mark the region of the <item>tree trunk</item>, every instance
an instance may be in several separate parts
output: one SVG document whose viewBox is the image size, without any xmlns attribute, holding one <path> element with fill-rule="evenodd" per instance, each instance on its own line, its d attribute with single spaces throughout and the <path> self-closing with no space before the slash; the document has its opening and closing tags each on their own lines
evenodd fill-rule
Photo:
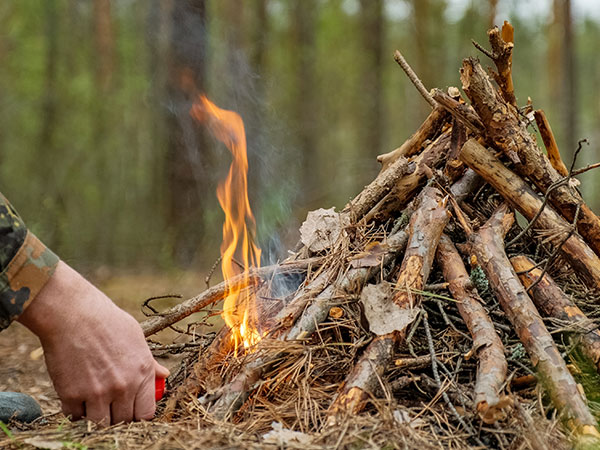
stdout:
<svg viewBox="0 0 600 450">
<path fill-rule="evenodd" d="M 317 81 L 315 75 L 316 45 L 315 40 L 318 3 L 314 0 L 293 1 L 292 12 L 292 40 L 296 55 L 294 71 L 295 76 L 293 92 L 295 109 L 294 114 L 298 140 L 298 145 L 302 160 L 302 183 L 307 193 L 319 185 L 320 177 L 319 170 L 320 164 L 318 159 L 317 142 L 317 112 L 316 87 Z M 304 201 L 310 201 L 310 198 L 305 198 Z"/>
<path fill-rule="evenodd" d="M 206 87 L 207 59 L 208 41 L 206 0 L 178 0 L 173 5 L 168 80 L 168 95 L 171 107 L 166 111 L 168 128 L 168 145 L 166 165 L 169 195 L 168 218 L 170 233 L 173 244 L 173 257 L 175 262 L 184 267 L 192 263 L 200 246 L 203 233 L 204 221 L 203 209 L 206 205 L 205 197 L 213 192 L 211 169 L 211 153 L 204 130 L 190 116 L 189 110 L 197 92 L 203 92 Z"/>
<path fill-rule="evenodd" d="M 361 86 L 362 93 L 361 98 L 362 105 L 359 109 L 361 117 L 360 127 L 362 131 L 361 148 L 373 156 L 378 155 L 381 151 L 384 134 L 383 99 L 383 57 L 384 27 L 383 0 L 361 0 L 360 38 L 364 56 L 362 63 Z"/>
</svg>

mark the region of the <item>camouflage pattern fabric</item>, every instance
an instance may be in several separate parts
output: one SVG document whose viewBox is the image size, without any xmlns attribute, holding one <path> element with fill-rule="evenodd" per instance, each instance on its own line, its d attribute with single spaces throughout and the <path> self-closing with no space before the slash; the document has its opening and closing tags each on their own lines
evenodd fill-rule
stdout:
<svg viewBox="0 0 600 450">
<path fill-rule="evenodd" d="M 6 199 L 0 193 L 0 330 L 5 328 L 22 313 L 46 283 L 53 273 L 59 260 L 57 256 L 40 242 L 27 228 L 18 214 Z"/>
</svg>

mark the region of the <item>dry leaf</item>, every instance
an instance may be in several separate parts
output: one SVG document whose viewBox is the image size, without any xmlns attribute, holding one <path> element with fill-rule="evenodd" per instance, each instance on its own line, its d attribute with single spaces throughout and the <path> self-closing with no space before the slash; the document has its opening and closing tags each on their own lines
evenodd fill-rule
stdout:
<svg viewBox="0 0 600 450">
<path fill-rule="evenodd" d="M 392 300 L 394 293 L 392 285 L 386 282 L 376 284 L 371 284 L 366 286 L 363 290 L 361 297 L 361 302 L 364 308 L 364 312 L 369 325 L 370 331 L 377 335 L 383 335 L 388 334 L 394 331 L 402 331 L 411 323 L 415 320 L 420 310 L 417 308 L 407 309 L 401 308 L 395 303 Z"/>
<path fill-rule="evenodd" d="M 332 247 L 339 237 L 343 229 L 343 224 L 340 214 L 336 212 L 334 207 L 327 209 L 321 208 L 317 210 L 309 212 L 306 219 L 300 228 L 301 242 L 313 252 L 319 252 Z"/>
</svg>

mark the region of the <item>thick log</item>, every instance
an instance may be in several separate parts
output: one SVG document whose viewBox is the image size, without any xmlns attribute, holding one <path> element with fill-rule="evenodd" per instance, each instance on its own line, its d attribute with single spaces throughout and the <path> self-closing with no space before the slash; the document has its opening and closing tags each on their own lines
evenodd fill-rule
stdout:
<svg viewBox="0 0 600 450">
<path fill-rule="evenodd" d="M 483 122 L 488 137 L 493 141 L 495 146 L 506 154 L 515 164 L 515 169 L 519 175 L 528 177 L 542 192 L 546 192 L 553 184 L 559 182 L 563 177 L 552 165 L 547 157 L 538 147 L 534 138 L 528 131 L 526 127 L 513 112 L 513 108 L 504 101 L 477 60 L 473 58 L 464 59 L 461 71 L 461 78 L 463 88 Z M 549 197 L 550 201 L 557 209 L 563 217 L 572 222 L 580 205 L 580 210 L 577 223 L 577 229 L 596 254 L 600 255 L 600 220 L 583 201 L 577 190 L 568 183 L 553 190 Z"/>
<path fill-rule="evenodd" d="M 375 220 L 381 221 L 390 217 L 391 214 L 402 209 L 413 197 L 417 191 L 424 183 L 430 170 L 440 166 L 446 159 L 450 146 L 451 130 L 446 130 L 420 154 L 415 156 L 413 160 L 416 168 L 413 172 L 403 176 L 389 193 L 380 200 L 363 218 L 365 224 Z"/>
<path fill-rule="evenodd" d="M 482 305 L 482 301 L 467 272 L 460 256 L 451 240 L 447 235 L 443 235 L 437 248 L 437 260 L 440 265 L 453 297 L 457 300 L 457 307 L 468 328 L 473 339 L 473 352 L 477 357 L 479 361 L 474 392 L 475 392 L 474 407 L 484 422 L 489 423 L 495 422 L 501 405 L 500 393 L 506 380 L 507 370 L 507 363 L 504 353 L 504 346 L 496 332 L 492 322 Z"/>
<path fill-rule="evenodd" d="M 596 369 L 600 374 L 600 331 L 597 324 L 592 321 L 581 311 L 548 274 L 544 274 L 541 280 L 537 281 L 542 274 L 542 269 L 538 268 L 531 259 L 523 255 L 518 255 L 510 259 L 513 266 L 524 286 L 528 289 L 535 283 L 530 294 L 537 308 L 544 316 L 558 319 L 568 326 L 571 337 L 580 347 L 583 353 L 595 365 Z"/>
<path fill-rule="evenodd" d="M 393 151 L 378 156 L 377 159 L 382 165 L 382 171 L 384 171 L 394 162 L 401 157 L 410 157 L 420 152 L 426 140 L 433 140 L 441 132 L 443 125 L 447 123 L 449 118 L 449 114 L 443 107 L 437 106 L 432 111 L 414 134 L 399 147 Z"/>
<path fill-rule="evenodd" d="M 554 405 L 562 415 L 568 427 L 577 434 L 599 437 L 596 421 L 590 412 L 577 386 L 543 321 L 514 270 L 504 251 L 504 237 L 514 222 L 514 215 L 508 212 L 508 207 L 504 203 L 479 230 L 469 236 L 468 241 L 472 260 L 482 267 L 494 293 L 529 355 L 533 365 L 539 373 L 542 382 L 547 390 Z"/>
<path fill-rule="evenodd" d="M 390 301 L 396 302 L 401 308 L 407 309 L 419 307 L 420 297 L 411 290 L 422 290 L 429 275 L 439 239 L 449 219 L 447 200 L 437 188 L 427 187 L 423 191 L 420 204 L 410 220 L 408 242 L 398 278 L 397 285 L 399 290 Z M 369 345 L 354 367 L 329 409 L 330 420 L 335 421 L 335 416 L 347 413 L 354 414 L 361 410 L 372 393 L 379 385 L 381 377 L 391 362 L 396 344 L 405 337 L 406 328 L 385 335 L 377 336 Z"/>
<path fill-rule="evenodd" d="M 181 302 L 158 316 L 154 316 L 144 321 L 140 324 L 146 337 L 150 336 L 200 310 L 225 298 L 230 291 L 236 289 L 243 289 L 250 286 L 259 284 L 261 280 L 270 276 L 277 272 L 282 273 L 286 273 L 298 271 L 304 271 L 311 265 L 317 266 L 322 262 L 322 258 L 313 258 L 302 261 L 298 261 L 288 262 L 276 265 L 268 266 L 258 269 L 251 269 L 249 272 L 240 274 L 228 281 L 225 281 L 213 287 L 194 297 Z"/>
<path fill-rule="evenodd" d="M 464 162 L 495 188 L 513 207 L 521 212 L 528 220 L 532 220 L 542 207 L 542 202 L 532 188 L 517 175 L 506 167 L 485 148 L 476 141 L 472 139 L 465 143 L 459 155 L 460 159 Z M 600 288 L 600 260 L 579 235 L 574 233 L 562 244 L 561 251 L 571 265 L 584 279 L 590 288 Z M 534 228 L 547 230 L 554 233 L 549 238 L 553 245 L 561 245 L 571 226 L 547 204 L 534 224 Z"/>
</svg>

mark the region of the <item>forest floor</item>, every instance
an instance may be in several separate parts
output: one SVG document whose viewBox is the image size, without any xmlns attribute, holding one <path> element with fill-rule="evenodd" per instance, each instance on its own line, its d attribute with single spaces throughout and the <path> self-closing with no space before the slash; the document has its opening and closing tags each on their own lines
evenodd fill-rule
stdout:
<svg viewBox="0 0 600 450">
<path fill-rule="evenodd" d="M 0 426 L 0 449 L 31 449 L 35 448 L 62 449 L 221 449 L 244 448 L 261 449 L 294 448 L 327 449 L 331 448 L 358 449 L 400 448 L 413 449 L 475 448 L 462 445 L 469 437 L 462 432 L 451 436 L 433 435 L 422 428 L 398 420 L 394 409 L 387 406 L 378 407 L 378 414 L 353 416 L 342 424 L 326 427 L 318 434 L 297 432 L 279 428 L 279 424 L 273 423 L 271 432 L 252 432 L 239 425 L 212 422 L 192 411 L 181 415 L 185 418 L 166 422 L 158 418 L 148 422 L 99 428 L 90 422 L 82 421 L 71 423 L 60 412 L 60 402 L 55 393 L 45 367 L 39 340 L 22 325 L 16 323 L 0 334 L 0 391 L 16 391 L 29 394 L 41 404 L 44 414 L 41 419 L 29 425 L 11 424 L 7 427 Z M 204 290 L 204 276 L 190 274 L 118 276 L 101 276 L 93 281 L 117 303 L 140 321 L 144 318 L 140 308 L 145 299 L 158 295 L 179 294 L 188 298 Z M 181 358 L 175 355 L 158 360 L 173 371 L 180 365 Z M 162 342 L 170 343 L 177 339 L 176 334 L 162 331 L 158 336 Z M 548 436 L 556 434 L 556 421 L 544 422 L 549 429 L 542 432 Z M 566 448 L 561 439 L 551 439 L 555 450 Z M 443 405 L 435 415 L 443 419 L 445 411 Z M 529 448 L 515 443 L 504 448 Z M 167 303 L 175 304 L 179 299 L 159 300 Z"/>
</svg>

